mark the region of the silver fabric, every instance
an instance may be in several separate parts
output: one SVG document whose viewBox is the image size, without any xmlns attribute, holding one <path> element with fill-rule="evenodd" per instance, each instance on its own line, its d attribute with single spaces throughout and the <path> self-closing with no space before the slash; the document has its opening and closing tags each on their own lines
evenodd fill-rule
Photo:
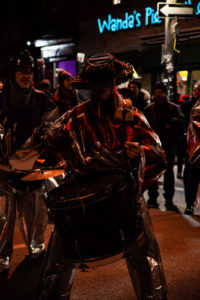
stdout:
<svg viewBox="0 0 200 300">
<path fill-rule="evenodd" d="M 162 263 L 158 244 L 155 235 L 149 212 L 147 208 L 143 196 L 140 199 L 141 204 L 140 211 L 141 216 L 143 220 L 144 228 L 143 236 L 138 238 L 132 246 L 127 249 L 127 253 L 125 255 L 130 277 L 132 281 L 138 300 L 145 300 L 149 299 L 156 300 L 166 299 L 167 290 L 163 267 Z"/>
<path fill-rule="evenodd" d="M 58 233 L 54 230 L 52 233 L 49 243 L 47 253 L 45 260 L 44 265 L 39 282 L 36 300 L 69 300 L 75 271 L 75 264 L 67 260 L 63 251 L 62 243 Z"/>
<path fill-rule="evenodd" d="M 140 210 L 140 214 L 144 223 L 144 231 L 139 236 L 135 242 L 125 250 L 124 256 L 126 260 L 128 271 L 138 300 L 156 300 L 167 299 L 166 296 L 167 291 L 165 278 L 159 249 L 149 213 L 143 198 L 142 196 L 139 203 L 141 203 Z M 49 243 L 48 250 L 43 269 L 39 283 L 37 294 L 37 300 L 70 300 L 70 293 L 72 286 L 74 273 L 76 266 L 75 264 L 67 259 L 64 252 L 59 234 L 54 229 Z"/>
<path fill-rule="evenodd" d="M 189 164 L 191 164 L 199 168 L 200 148 L 200 101 L 199 99 L 193 107 L 190 114 L 190 122 L 188 127 L 187 138 L 187 148 L 189 160 Z M 200 188 L 198 187 L 196 195 L 196 199 L 194 203 L 194 209 L 193 214 L 199 216 L 200 216 L 200 198 L 199 194 Z"/>
<path fill-rule="evenodd" d="M 5 258 L 7 257 L 11 257 L 11 256 L 13 249 L 13 239 L 14 227 L 16 215 L 16 201 L 14 200 L 14 196 L 12 190 L 8 188 L 8 181 L 5 175 L 6 174 L 0 173 L 1 182 L 0 189 L 0 258 L 2 262 L 8 259 Z M 9 268 L 9 263 L 10 262 L 6 263 L 5 268 Z M 3 269 L 3 264 L 1 264 L 1 269 Z"/>
<path fill-rule="evenodd" d="M 5 271 L 3 270 L 8 270 L 10 267 L 10 258 L 7 256 L 8 257 L 0 258 L 0 272 Z"/>
<path fill-rule="evenodd" d="M 47 210 L 42 197 L 42 189 L 27 193 L 16 192 L 15 198 L 17 202 L 17 206 L 19 219 L 19 227 L 30 254 L 34 258 L 40 255 L 45 248 L 45 242 L 44 233 L 46 230 L 48 218 L 47 215 Z"/>
<path fill-rule="evenodd" d="M 44 250 L 45 246 L 45 242 L 44 235 L 47 225 L 48 218 L 47 215 L 47 210 L 42 197 L 42 190 L 37 190 L 31 193 L 19 192 L 13 193 L 12 189 L 9 189 L 7 185 L 7 190 L 4 190 L 4 194 L 5 195 L 1 194 L 0 199 L 0 259 L 4 259 L 7 257 L 11 258 L 13 250 L 13 240 L 14 230 L 16 215 L 16 208 L 17 208 L 19 219 L 19 227 L 23 237 L 24 241 L 26 244 L 30 255 L 35 259 Z M 6 263 L 5 268 L 10 268 Z M 0 268 L 3 269 L 3 263 Z"/>
</svg>

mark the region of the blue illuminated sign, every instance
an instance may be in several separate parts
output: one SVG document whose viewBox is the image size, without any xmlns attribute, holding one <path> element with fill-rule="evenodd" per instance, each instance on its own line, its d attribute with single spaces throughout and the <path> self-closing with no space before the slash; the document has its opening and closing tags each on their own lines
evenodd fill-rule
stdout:
<svg viewBox="0 0 200 300">
<path fill-rule="evenodd" d="M 158 24 L 160 24 L 164 21 L 158 17 L 158 11 L 151 7 L 145 7 L 145 9 L 143 13 L 142 13 L 138 11 L 134 10 L 130 13 L 126 12 L 125 13 L 123 18 L 113 18 L 111 14 L 108 15 L 107 19 L 100 20 L 102 19 L 98 18 L 97 20 L 99 31 L 100 34 L 104 34 L 102 33 L 107 30 L 108 31 L 115 32 L 117 31 L 130 29 L 139 28 L 144 24 L 144 26 L 148 26 Z M 200 15 L 200 0 L 196 6 L 195 13 L 197 16 Z M 188 0 L 183 3 L 192 5 L 192 0 Z"/>
<path fill-rule="evenodd" d="M 196 7 L 196 14 L 197 16 L 200 15 L 200 3 L 199 1 Z"/>
<path fill-rule="evenodd" d="M 107 20 L 101 20 L 99 17 L 98 20 L 97 19 L 100 34 L 102 34 L 105 30 L 115 32 L 121 30 L 132 29 L 136 27 L 138 28 L 142 26 L 142 15 L 141 13 L 136 11 L 137 10 L 132 10 L 134 11 L 130 14 L 126 11 L 123 19 L 117 18 L 112 18 L 111 14 L 109 14 Z M 150 7 L 146 7 L 145 10 L 145 25 L 147 26 L 151 24 L 162 23 L 162 20 L 158 17 L 157 13 L 154 9 Z"/>
</svg>

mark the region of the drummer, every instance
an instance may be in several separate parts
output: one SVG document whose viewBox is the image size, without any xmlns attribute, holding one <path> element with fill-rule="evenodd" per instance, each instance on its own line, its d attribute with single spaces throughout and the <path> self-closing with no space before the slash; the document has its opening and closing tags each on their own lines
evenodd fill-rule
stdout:
<svg viewBox="0 0 200 300">
<path fill-rule="evenodd" d="M 80 105 L 64 116 L 62 122 L 58 122 L 47 131 L 45 137 L 45 145 L 55 153 L 59 151 L 61 155 L 68 163 L 68 167 L 71 167 L 72 181 L 74 177 L 80 178 L 91 172 L 98 174 L 111 171 L 112 164 L 118 160 L 117 149 L 125 149 L 125 168 L 129 175 L 129 184 L 132 185 L 132 178 L 136 176 L 138 184 L 137 193 L 137 201 L 134 205 L 137 211 L 134 228 L 130 228 L 127 223 L 122 230 L 126 242 L 134 236 L 134 246 L 126 249 L 125 256 L 130 276 L 138 299 L 166 299 L 166 286 L 162 263 L 158 246 L 148 211 L 142 195 L 151 183 L 164 173 L 166 165 L 165 154 L 160 145 L 160 141 L 158 137 L 149 126 L 143 114 L 135 108 L 118 93 L 117 85 L 126 80 L 132 75 L 133 69 L 131 65 L 118 60 L 111 53 L 95 54 L 87 59 L 87 63 L 80 74 L 80 81 L 93 91 L 91 99 Z M 66 300 L 70 298 L 70 293 L 75 266 L 67 260 L 66 256 L 61 256 L 62 249 L 59 242 L 60 238 L 58 233 L 53 240 L 42 275 L 38 290 L 38 298 L 43 300 L 60 299 Z M 123 198 L 122 207 L 125 200 L 127 208 L 123 208 L 121 218 L 126 220 L 126 215 L 131 214 L 131 204 L 132 194 Z M 98 169 L 94 158 L 100 159 L 102 169 Z M 102 161 L 100 158 L 101 153 L 106 153 L 106 160 L 102 155 Z M 136 169 L 134 161 L 139 161 Z M 119 162 L 117 168 L 121 170 L 121 166 Z M 138 240 L 142 233 L 143 239 Z"/>
<path fill-rule="evenodd" d="M 0 158 L 1 163 L 6 163 L 8 159 L 16 149 L 20 148 L 32 134 L 34 128 L 39 126 L 44 120 L 50 120 L 50 111 L 53 119 L 53 111 L 54 113 L 54 118 L 58 118 L 58 113 L 53 102 L 42 92 L 34 88 L 33 83 L 34 59 L 27 50 L 23 50 L 12 57 L 10 61 L 10 69 L 9 82 L 4 85 L 4 89 L 0 94 L 0 124 L 3 125 L 5 137 L 1 142 L 3 151 Z M 42 195 L 42 184 L 40 180 L 34 187 L 26 186 L 26 190 L 23 189 L 23 183 L 17 180 L 17 173 L 12 182 L 17 190 L 22 188 L 22 191 L 14 192 L 14 190 L 8 188 L 8 178 L 10 174 L 5 175 L 1 173 L 1 178 L 3 175 L 3 182 L 1 179 L 0 214 L 0 228 L 4 231 L 0 233 L 1 238 L 0 243 L 0 272 L 7 275 L 10 268 L 10 262 L 13 250 L 13 234 L 15 222 L 16 210 L 16 202 L 17 204 L 21 231 L 29 251 L 30 258 L 33 259 L 43 256 L 45 250 L 44 235 L 47 224 L 47 218 L 46 207 L 43 202 Z"/>
</svg>

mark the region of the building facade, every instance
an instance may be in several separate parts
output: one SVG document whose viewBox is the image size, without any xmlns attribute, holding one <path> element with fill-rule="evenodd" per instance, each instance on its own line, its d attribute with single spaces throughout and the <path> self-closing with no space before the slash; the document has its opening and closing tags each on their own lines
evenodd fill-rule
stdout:
<svg viewBox="0 0 200 300">
<path fill-rule="evenodd" d="M 158 1 L 150 0 L 142 0 L 138 1 L 126 0 L 111 0 L 91 1 L 87 0 L 83 1 L 79 0 L 69 1 L 60 0 L 42 1 L 37 0 L 32 3 L 25 3 L 27 13 L 23 15 L 19 5 L 16 5 L 15 11 L 17 14 L 12 10 L 9 26 L 6 22 L 1 20 L 1 25 L 5 30 L 1 30 L 1 37 L 2 43 L 8 45 L 1 50 L 1 58 L 0 63 L 5 61 L 6 55 L 20 47 L 28 47 L 35 57 L 38 58 L 38 80 L 42 77 L 46 77 L 52 80 L 54 88 L 56 85 L 56 72 L 61 68 L 65 69 L 74 75 L 78 72 L 87 56 L 97 52 L 107 51 L 114 54 L 119 58 L 132 63 L 137 72 L 142 78 L 142 83 L 143 87 L 150 91 L 154 82 L 162 78 L 163 68 L 162 60 L 163 54 L 163 46 L 166 34 L 165 23 L 166 18 L 159 18 L 157 8 Z M 200 1 L 194 0 L 188 0 L 186 1 L 170 1 L 194 6 L 194 16 L 190 18 L 178 18 L 173 32 L 175 41 L 174 46 L 175 70 L 177 78 L 178 92 L 181 94 L 186 93 L 190 94 L 192 83 L 196 80 L 200 79 L 200 61 L 199 57 L 200 49 Z M 11 30 L 10 38 L 5 40 Z"/>
</svg>

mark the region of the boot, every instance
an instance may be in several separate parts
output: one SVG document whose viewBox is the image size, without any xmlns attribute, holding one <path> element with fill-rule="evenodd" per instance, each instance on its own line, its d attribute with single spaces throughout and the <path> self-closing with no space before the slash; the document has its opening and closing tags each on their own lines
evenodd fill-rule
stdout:
<svg viewBox="0 0 200 300">
<path fill-rule="evenodd" d="M 184 213 L 188 215 L 193 215 L 194 211 L 194 207 L 191 205 L 187 205 L 187 206 Z"/>
<path fill-rule="evenodd" d="M 175 206 L 171 198 L 167 199 L 169 198 L 167 198 L 165 203 L 166 209 L 172 211 L 179 212 L 178 208 Z"/>
<path fill-rule="evenodd" d="M 158 208 L 159 206 L 157 202 L 157 199 L 151 198 L 149 198 L 147 202 L 148 209 L 149 208 Z"/>
</svg>

